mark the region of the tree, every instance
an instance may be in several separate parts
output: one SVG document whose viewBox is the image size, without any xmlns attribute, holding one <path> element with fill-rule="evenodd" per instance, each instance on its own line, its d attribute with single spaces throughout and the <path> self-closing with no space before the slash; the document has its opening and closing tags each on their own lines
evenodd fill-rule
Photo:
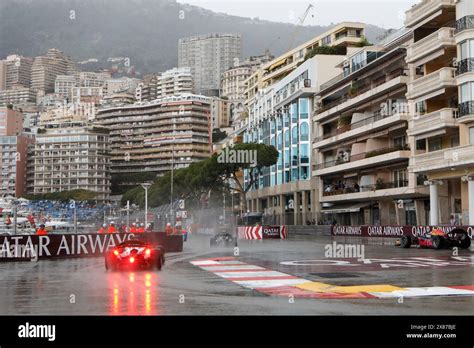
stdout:
<svg viewBox="0 0 474 348">
<path fill-rule="evenodd" d="M 186 198 L 188 207 L 198 207 L 203 194 L 228 192 L 232 189 L 238 192 L 246 210 L 246 194 L 253 186 L 257 178 L 257 174 L 261 174 L 263 168 L 276 164 L 278 157 L 278 152 L 274 147 L 263 144 L 245 143 L 247 144 L 238 144 L 225 149 L 220 153 L 200 162 L 193 163 L 189 167 L 175 170 L 174 175 L 174 198 Z M 157 178 L 149 190 L 149 206 L 157 206 L 170 203 L 171 174 L 169 172 L 163 176 Z M 122 197 L 122 205 L 128 201 L 144 206 L 144 190 L 138 186 L 125 193 Z M 247 170 L 249 178 L 247 185 L 239 180 L 242 170 Z"/>
</svg>

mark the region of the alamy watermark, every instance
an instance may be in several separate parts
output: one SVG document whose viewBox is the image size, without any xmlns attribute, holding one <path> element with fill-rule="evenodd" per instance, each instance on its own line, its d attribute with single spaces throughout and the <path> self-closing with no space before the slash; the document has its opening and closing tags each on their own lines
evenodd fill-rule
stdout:
<svg viewBox="0 0 474 348">
<path fill-rule="evenodd" d="M 238 150 L 234 149 L 224 148 L 220 153 L 217 158 L 218 163 L 244 164 L 250 164 L 251 167 L 257 167 L 257 150 L 246 150 L 242 149 Z"/>
<path fill-rule="evenodd" d="M 359 260 L 365 260 L 365 246 L 361 244 L 341 244 L 334 241 L 332 242 L 334 243 L 325 245 L 325 258 L 355 258 Z"/>
</svg>

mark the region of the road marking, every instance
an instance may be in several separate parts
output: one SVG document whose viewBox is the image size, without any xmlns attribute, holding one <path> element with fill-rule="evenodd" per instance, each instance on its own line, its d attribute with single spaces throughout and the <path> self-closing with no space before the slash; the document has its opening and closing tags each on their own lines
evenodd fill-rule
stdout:
<svg viewBox="0 0 474 348">
<path fill-rule="evenodd" d="M 404 288 L 386 284 L 382 284 L 347 286 L 341 286 L 312 281 L 288 274 L 262 267 L 241 262 L 229 257 L 191 261 L 192 264 L 238 285 L 270 295 L 283 297 L 291 296 L 303 298 L 336 299 L 352 299 L 375 298 L 385 299 L 389 298 L 410 297 L 441 296 L 474 296 L 474 285 L 458 286 L 452 286 L 416 287 Z"/>
<path fill-rule="evenodd" d="M 229 272 L 223 271 L 225 272 L 214 272 L 218 275 L 224 278 L 238 278 L 265 277 L 269 277 L 284 276 L 285 274 L 278 272 L 270 270 L 256 271 L 237 271 L 237 273 L 234 269 L 234 271 Z"/>
</svg>

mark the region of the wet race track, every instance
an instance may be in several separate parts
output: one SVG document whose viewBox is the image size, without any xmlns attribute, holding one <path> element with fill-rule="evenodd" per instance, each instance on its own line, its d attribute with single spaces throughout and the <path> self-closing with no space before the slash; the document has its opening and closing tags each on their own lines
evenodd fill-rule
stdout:
<svg viewBox="0 0 474 348">
<path fill-rule="evenodd" d="M 291 236 L 286 240 L 239 241 L 239 255 L 234 257 L 234 248 L 209 248 L 209 236 L 189 236 L 182 253 L 169 253 L 162 271 L 105 272 L 103 258 L 84 258 L 0 263 L 0 314 L 133 315 L 318 315 L 348 314 L 425 315 L 450 314 L 457 315 L 474 314 L 474 256 L 473 249 L 459 251 L 455 256 L 452 250 L 403 249 L 393 246 L 394 239 L 368 239 L 336 237 Z M 334 242 L 364 246 L 364 258 L 326 258 L 326 250 Z"/>
</svg>

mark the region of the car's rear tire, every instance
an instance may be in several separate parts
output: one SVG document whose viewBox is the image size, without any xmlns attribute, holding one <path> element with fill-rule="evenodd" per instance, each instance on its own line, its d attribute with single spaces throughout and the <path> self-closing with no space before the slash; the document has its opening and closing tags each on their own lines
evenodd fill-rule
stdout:
<svg viewBox="0 0 474 348">
<path fill-rule="evenodd" d="M 433 236 L 432 239 L 432 245 L 434 249 L 441 249 L 443 247 L 444 241 L 442 237 L 438 236 Z"/>
<path fill-rule="evenodd" d="M 403 235 L 400 240 L 400 246 L 403 248 L 410 248 L 412 243 L 412 241 L 411 236 L 409 236 Z"/>
<path fill-rule="evenodd" d="M 163 262 L 162 258 L 164 257 L 160 256 L 157 258 L 156 265 L 156 269 L 160 271 L 162 268 L 163 263 L 162 260 Z"/>
<path fill-rule="evenodd" d="M 467 233 L 463 233 L 459 239 L 460 244 L 460 248 L 464 249 L 468 249 L 471 245 L 471 240 Z"/>
</svg>

